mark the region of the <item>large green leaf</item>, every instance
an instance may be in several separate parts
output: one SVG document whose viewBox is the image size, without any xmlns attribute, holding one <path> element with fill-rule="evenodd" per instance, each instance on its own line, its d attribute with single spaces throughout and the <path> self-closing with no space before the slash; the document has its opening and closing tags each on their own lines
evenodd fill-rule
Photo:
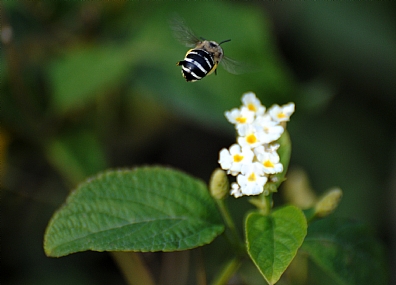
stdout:
<svg viewBox="0 0 396 285">
<path fill-rule="evenodd" d="M 246 221 L 246 231 L 247 249 L 250 256 L 253 261 L 266 280 L 270 284 L 275 284 L 292 261 L 303 241 L 307 231 L 307 222 L 301 210 L 294 206 L 287 206 L 273 212 L 271 215 L 266 216 L 254 211 L 248 215 Z"/>
<path fill-rule="evenodd" d="M 318 220 L 310 225 L 307 236 L 302 246 L 302 250 L 306 251 L 313 260 L 330 275 L 341 284 L 350 285 L 360 285 L 371 284 L 382 285 L 387 284 L 387 271 L 386 260 L 383 248 L 379 241 L 375 238 L 373 234 L 364 224 L 346 219 L 334 218 L 326 218 L 328 219 Z"/>
<path fill-rule="evenodd" d="M 68 198 L 66 204 L 57 211 L 52 218 L 46 230 L 44 241 L 44 248 L 47 255 L 57 257 L 84 250 L 107 251 L 173 251 L 190 249 L 209 243 L 224 230 L 221 217 L 204 183 L 178 171 L 159 167 L 145 167 L 131 170 L 110 171 L 89 180 L 79 186 Z"/>
</svg>

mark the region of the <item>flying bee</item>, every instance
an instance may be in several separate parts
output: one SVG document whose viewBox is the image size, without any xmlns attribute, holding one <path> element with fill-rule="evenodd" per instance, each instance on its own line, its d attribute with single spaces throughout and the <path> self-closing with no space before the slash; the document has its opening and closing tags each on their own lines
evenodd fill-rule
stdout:
<svg viewBox="0 0 396 285">
<path fill-rule="evenodd" d="M 193 82 L 199 80 L 212 73 L 217 74 L 217 68 L 220 63 L 228 72 L 235 74 L 241 73 L 237 69 L 239 63 L 225 56 L 222 48 L 220 45 L 231 40 L 229 39 L 218 43 L 214 41 L 209 41 L 203 38 L 198 38 L 194 33 L 184 22 L 181 18 L 175 17 L 172 21 L 171 25 L 177 40 L 188 47 L 192 47 L 187 52 L 184 59 L 175 64 L 182 67 L 181 73 L 187 82 Z"/>
</svg>

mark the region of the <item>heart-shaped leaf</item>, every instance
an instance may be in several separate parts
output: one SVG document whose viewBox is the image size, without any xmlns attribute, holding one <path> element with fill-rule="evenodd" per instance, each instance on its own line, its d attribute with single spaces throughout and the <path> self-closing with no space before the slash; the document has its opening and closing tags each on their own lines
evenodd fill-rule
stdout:
<svg viewBox="0 0 396 285">
<path fill-rule="evenodd" d="M 129 170 L 110 171 L 82 183 L 68 198 L 66 204 L 57 211 L 52 218 L 46 230 L 44 241 L 44 248 L 47 255 L 57 257 L 84 250 L 107 251 L 176 251 L 194 248 L 209 243 L 224 230 L 221 217 L 213 200 L 210 196 L 207 187 L 203 182 L 178 171 L 159 167 L 146 167 Z"/>
<path fill-rule="evenodd" d="M 257 212 L 253 212 L 248 215 L 246 219 L 246 231 L 247 249 L 251 258 L 268 283 L 272 285 L 278 281 L 293 259 L 296 254 L 298 249 L 303 242 L 307 232 L 307 223 L 303 212 L 295 206 L 287 206 L 273 212 L 269 215 L 263 215 Z"/>
</svg>

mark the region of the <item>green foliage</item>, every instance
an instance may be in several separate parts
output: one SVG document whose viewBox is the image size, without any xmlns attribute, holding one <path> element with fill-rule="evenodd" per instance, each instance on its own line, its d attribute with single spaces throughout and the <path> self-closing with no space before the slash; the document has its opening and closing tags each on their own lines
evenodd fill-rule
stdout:
<svg viewBox="0 0 396 285">
<path fill-rule="evenodd" d="M 48 65 L 47 71 L 53 93 L 52 104 L 55 111 L 63 112 L 84 106 L 106 91 L 123 82 L 131 82 L 130 91 L 151 94 L 158 101 L 177 110 L 181 115 L 193 118 L 201 123 L 222 124 L 223 118 L 222 113 L 238 101 L 241 93 L 247 91 L 245 86 L 258 91 L 266 103 L 273 102 L 275 97 L 286 97 L 294 83 L 282 68 L 272 41 L 267 24 L 261 15 L 251 8 L 237 5 L 229 5 L 220 2 L 214 3 L 208 2 L 198 5 L 193 3 L 163 4 L 160 10 L 150 11 L 155 21 L 139 21 L 139 19 L 123 18 L 123 30 L 130 26 L 130 31 L 126 31 L 122 41 L 117 44 L 104 43 L 99 46 L 80 45 L 68 48 Z M 212 75 L 202 80 L 203 84 L 186 84 L 180 73 L 180 68 L 174 64 L 183 58 L 188 49 L 175 39 L 170 28 L 169 23 L 175 12 L 175 5 L 179 14 L 185 18 L 187 23 L 197 35 L 213 40 L 220 41 L 227 37 L 233 40 L 224 47 L 226 55 L 253 67 L 245 74 L 236 76 L 219 67 L 217 76 Z M 139 6 L 126 5 L 125 9 L 144 9 Z M 202 21 L 201 15 L 206 15 L 207 21 Z M 252 73 L 261 81 L 253 80 Z M 219 78 L 224 84 L 220 85 Z"/>
<path fill-rule="evenodd" d="M 58 168 L 68 180 L 77 183 L 85 178 L 102 170 L 106 167 L 106 159 L 103 150 L 94 133 L 86 131 L 74 130 L 74 132 L 60 135 L 48 144 L 47 150 L 48 160 Z"/>
<path fill-rule="evenodd" d="M 340 218 L 331 218 L 315 221 L 309 227 L 307 236 L 302 246 L 302 250 L 308 254 L 313 260 L 340 284 L 347 285 L 374 284 L 383 285 L 387 284 L 387 269 L 385 256 L 383 247 L 368 228 L 363 223 Z"/>
<path fill-rule="evenodd" d="M 84 250 L 107 251 L 174 251 L 190 249 L 209 243 L 224 230 L 220 216 L 206 186 L 202 182 L 175 170 L 157 167 L 132 169 L 106 172 L 81 184 L 69 197 L 66 203 L 52 218 L 47 228 L 45 235 L 44 247 L 47 255 L 57 257 Z"/>
<path fill-rule="evenodd" d="M 0 141 L 2 192 L 1 207 L 3 211 L 2 258 L 4 262 L 4 282 L 8 284 L 105 284 L 122 282 L 109 263 L 96 263 L 103 255 L 80 254 L 59 260 L 49 259 L 42 254 L 42 231 L 55 209 L 65 198 L 70 188 L 92 175 L 106 169 L 150 163 L 170 165 L 193 172 L 194 176 L 207 179 L 209 175 L 208 160 L 215 168 L 217 151 L 233 130 L 225 127 L 224 111 L 237 106 L 242 93 L 253 90 L 266 106 L 294 101 L 298 111 L 289 129 L 293 142 L 293 164 L 302 166 L 313 174 L 312 186 L 323 189 L 334 183 L 347 191 L 337 215 L 358 217 L 377 226 L 388 241 L 392 239 L 384 217 L 384 204 L 392 162 L 388 150 L 393 148 L 395 87 L 394 24 L 393 8 L 353 6 L 306 5 L 300 10 L 294 5 L 271 5 L 268 18 L 264 2 L 251 3 L 216 1 L 159 1 L 148 4 L 137 1 L 83 1 L 79 2 L 43 1 L 3 1 L 0 58 L 1 120 Z M 179 250 L 209 243 L 221 232 L 224 226 L 202 182 L 174 170 L 157 168 L 138 169 L 106 172 L 80 185 L 53 218 L 46 234 L 46 254 L 60 256 L 82 250 L 129 250 L 138 251 L 161 250 Z M 300 251 L 308 256 L 340 284 L 387 284 L 386 254 L 377 238 L 362 224 L 340 219 L 325 218 L 309 225 L 308 234 Z M 232 39 L 223 45 L 226 56 L 250 65 L 251 71 L 237 76 L 228 73 L 220 66 L 216 74 L 196 83 L 186 83 L 175 63 L 183 58 L 188 48 L 175 41 L 168 23 L 174 13 L 181 15 L 198 36 L 217 41 Z M 289 135 L 286 131 L 280 140 L 279 154 L 285 170 L 271 186 L 274 191 L 286 179 L 291 149 Z M 246 198 L 225 201 L 240 225 L 246 210 L 252 209 Z M 214 262 L 215 251 L 204 256 L 209 280 L 222 262 Z M 158 183 L 158 187 L 152 188 L 151 176 L 174 182 L 179 179 L 192 187 Z M 293 254 L 294 248 L 275 273 L 267 273 L 266 280 L 275 280 Z M 251 279 L 245 284 L 264 284 L 257 269 L 249 263 L 258 275 L 248 274 Z M 276 211 L 268 216 L 251 215 L 258 221 L 277 222 Z M 145 192 L 129 186 L 133 183 L 155 191 L 148 196 L 141 196 Z M 267 246 L 267 241 L 258 236 L 258 240 L 251 238 L 250 245 Z M 215 240 L 232 256 L 231 246 L 221 238 Z M 279 284 L 293 284 L 286 271 L 279 280 Z M 254 260 L 270 260 L 273 255 L 251 255 Z M 263 232 L 263 237 L 277 232 L 275 226 Z M 148 211 L 154 195 L 157 211 Z M 148 217 L 150 221 L 142 225 L 133 222 Z M 162 229 L 164 234 L 153 237 L 152 233 Z M 182 237 L 177 246 L 172 236 Z M 288 57 L 280 56 L 278 45 Z M 163 189 L 169 196 L 159 196 Z M 194 194 L 202 198 L 197 203 Z M 162 203 L 174 205 L 162 208 Z M 196 235 L 186 238 L 193 230 Z M 238 248 L 246 248 L 243 241 Z M 178 222 L 179 228 L 171 227 Z"/>
<path fill-rule="evenodd" d="M 287 206 L 273 212 L 269 215 L 264 215 L 254 212 L 247 215 L 245 228 L 246 232 L 247 250 L 251 258 L 268 283 L 271 285 L 276 283 L 292 261 L 303 241 L 307 231 L 307 223 L 304 215 L 301 210 L 293 206 Z"/>
<path fill-rule="evenodd" d="M 48 73 L 50 76 L 50 80 L 53 93 L 52 104 L 55 112 L 66 112 L 77 108 L 81 108 L 86 104 L 92 101 L 106 89 L 113 87 L 120 83 L 127 73 L 128 69 L 130 68 L 133 57 L 127 55 L 121 47 L 104 45 L 96 47 L 85 47 L 70 49 L 62 56 L 54 60 L 48 67 Z"/>
</svg>

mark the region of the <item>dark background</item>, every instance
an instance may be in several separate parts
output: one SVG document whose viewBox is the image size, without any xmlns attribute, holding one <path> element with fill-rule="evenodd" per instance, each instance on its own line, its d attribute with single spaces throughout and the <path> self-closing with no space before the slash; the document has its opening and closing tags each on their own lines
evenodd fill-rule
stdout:
<svg viewBox="0 0 396 285">
<path fill-rule="evenodd" d="M 219 150 L 232 144 L 234 140 L 233 127 L 226 122 L 223 112 L 239 105 L 243 92 L 254 91 L 267 107 L 275 103 L 295 102 L 297 110 L 288 126 L 293 145 L 291 167 L 303 167 L 318 194 L 335 185 L 344 191 L 343 200 L 334 215 L 354 218 L 368 223 L 382 240 L 389 254 L 390 268 L 395 267 L 396 213 L 396 150 L 395 145 L 396 79 L 396 3 L 378 2 L 355 3 L 349 2 L 307 3 L 252 2 L 99 2 L 2 1 L 1 7 L 1 115 L 0 137 L 1 161 L 1 274 L 4 284 L 126 284 L 109 255 L 105 253 L 78 253 L 59 259 L 45 258 L 42 246 L 44 230 L 52 214 L 64 201 L 69 191 L 86 178 L 108 168 L 130 167 L 146 164 L 161 164 L 178 168 L 207 181 L 217 164 Z M 197 83 L 186 83 L 175 63 L 183 58 L 187 49 L 173 38 L 168 22 L 175 13 L 183 17 L 197 35 L 212 40 L 220 41 L 232 38 L 223 47 L 226 55 L 251 65 L 251 72 L 236 76 L 219 67 L 217 75 L 211 75 Z M 249 207 L 245 199 L 230 202 L 233 210 L 242 214 Z M 163 258 L 160 254 L 149 254 L 146 258 L 155 269 L 155 260 Z"/>
</svg>

